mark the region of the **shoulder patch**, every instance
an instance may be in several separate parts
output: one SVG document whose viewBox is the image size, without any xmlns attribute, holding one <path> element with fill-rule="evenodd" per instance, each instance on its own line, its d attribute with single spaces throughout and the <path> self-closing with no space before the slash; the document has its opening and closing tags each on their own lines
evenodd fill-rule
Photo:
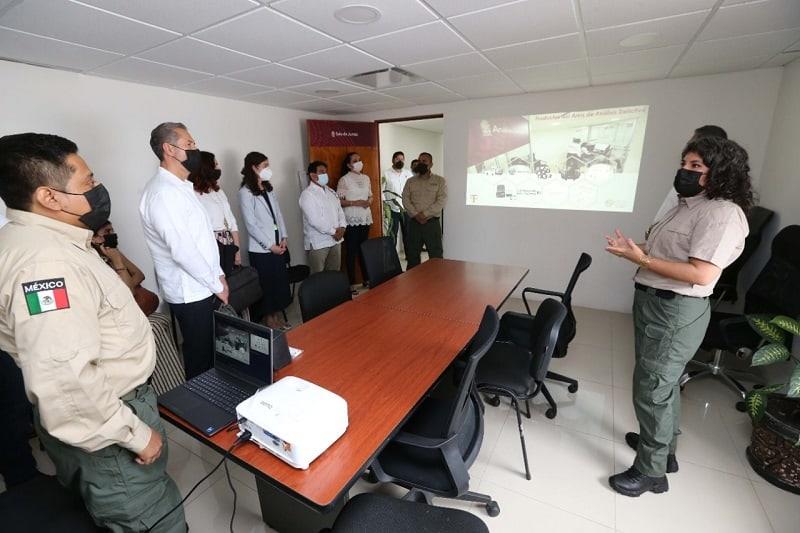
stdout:
<svg viewBox="0 0 800 533">
<path fill-rule="evenodd" d="M 63 277 L 27 282 L 22 284 L 23 292 L 25 296 L 28 310 L 31 316 L 51 311 L 55 311 L 70 308 L 69 301 L 66 285 Z"/>
</svg>

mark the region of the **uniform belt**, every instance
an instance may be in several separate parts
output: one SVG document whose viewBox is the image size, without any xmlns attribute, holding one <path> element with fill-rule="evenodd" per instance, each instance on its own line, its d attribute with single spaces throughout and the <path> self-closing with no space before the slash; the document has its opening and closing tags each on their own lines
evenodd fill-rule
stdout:
<svg viewBox="0 0 800 533">
<path fill-rule="evenodd" d="M 635 283 L 635 289 L 652 294 L 660 298 L 665 299 L 673 299 L 677 296 L 688 298 L 696 298 L 707 299 L 707 297 L 700 297 L 684 295 L 675 292 L 670 290 L 653 288 L 639 283 Z"/>
</svg>

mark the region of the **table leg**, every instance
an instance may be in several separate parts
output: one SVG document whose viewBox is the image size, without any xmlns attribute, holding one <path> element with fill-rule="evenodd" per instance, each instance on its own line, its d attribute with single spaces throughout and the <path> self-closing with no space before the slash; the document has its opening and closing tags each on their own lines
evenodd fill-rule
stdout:
<svg viewBox="0 0 800 533">
<path fill-rule="evenodd" d="M 317 533 L 322 529 L 331 527 L 347 500 L 346 496 L 336 503 L 329 512 L 321 513 L 295 499 L 256 476 L 256 483 L 263 520 L 272 528 L 281 533 Z"/>
</svg>

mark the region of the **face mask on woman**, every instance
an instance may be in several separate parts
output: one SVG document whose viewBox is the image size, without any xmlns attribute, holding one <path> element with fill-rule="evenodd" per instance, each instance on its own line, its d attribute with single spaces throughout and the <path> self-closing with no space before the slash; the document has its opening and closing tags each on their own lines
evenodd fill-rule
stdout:
<svg viewBox="0 0 800 533">
<path fill-rule="evenodd" d="M 329 178 L 327 173 L 322 173 L 324 174 L 318 174 L 318 177 L 317 175 L 319 185 L 323 186 L 327 186 L 329 182 Z"/>
<path fill-rule="evenodd" d="M 262 181 L 268 181 L 270 180 L 272 176 L 272 172 L 271 168 L 267 167 L 265 167 L 259 172 L 259 176 Z"/>
<path fill-rule="evenodd" d="M 700 193 L 703 189 L 699 182 L 703 174 L 702 172 L 680 168 L 676 173 L 673 185 L 675 189 L 681 197 L 693 197 Z"/>
<path fill-rule="evenodd" d="M 363 162 L 361 161 L 357 161 L 351 165 L 353 170 L 356 172 L 361 172 L 361 171 L 363 168 Z"/>
</svg>

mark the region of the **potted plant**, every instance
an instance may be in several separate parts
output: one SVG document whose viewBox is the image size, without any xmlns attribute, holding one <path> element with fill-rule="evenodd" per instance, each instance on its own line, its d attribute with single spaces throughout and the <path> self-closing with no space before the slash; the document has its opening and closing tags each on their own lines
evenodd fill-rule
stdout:
<svg viewBox="0 0 800 533">
<path fill-rule="evenodd" d="M 786 316 L 775 316 L 755 315 L 747 317 L 749 324 L 765 340 L 752 357 L 752 366 L 761 366 L 791 360 L 794 366 L 788 382 L 753 389 L 746 395 L 745 404 L 754 426 L 750 445 L 747 449 L 747 458 L 753 469 L 767 481 L 785 490 L 800 494 L 800 359 L 791 353 L 792 337 L 800 335 L 800 321 Z"/>
</svg>

